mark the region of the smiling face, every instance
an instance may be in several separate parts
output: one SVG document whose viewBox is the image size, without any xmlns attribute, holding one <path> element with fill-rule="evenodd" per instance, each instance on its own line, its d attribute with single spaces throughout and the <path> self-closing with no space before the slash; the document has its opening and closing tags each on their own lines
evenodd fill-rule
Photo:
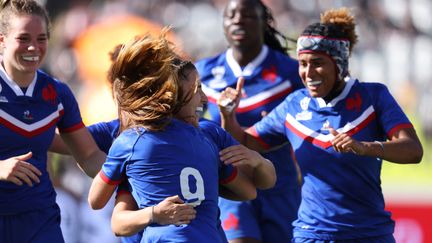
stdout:
<svg viewBox="0 0 432 243">
<path fill-rule="evenodd" d="M 336 67 L 334 63 L 331 58 L 326 55 L 317 53 L 302 53 L 298 55 L 299 67 L 299 74 L 305 86 L 309 92 L 312 97 L 318 97 L 323 98 L 330 94 L 336 82 Z"/>
<path fill-rule="evenodd" d="M 224 31 L 227 40 L 232 47 L 244 48 L 244 49 L 261 47 L 264 42 L 264 28 L 265 24 L 263 18 L 263 13 L 257 1 L 253 0 L 230 0 L 224 11 L 223 22 Z"/>
<path fill-rule="evenodd" d="M 9 21 L 10 26 L 7 33 L 0 33 L 0 43 L 3 53 L 3 66 L 10 77 L 15 81 L 24 86 L 29 84 L 33 78 L 36 71 L 41 65 L 46 53 L 48 42 L 47 22 L 42 17 L 35 15 L 14 15 Z"/>
<path fill-rule="evenodd" d="M 204 106 L 208 101 L 206 96 L 201 88 L 201 81 L 199 77 L 198 73 L 196 69 L 188 71 L 186 79 L 180 81 L 182 87 L 183 95 L 183 100 L 187 100 L 188 102 L 184 104 L 184 105 L 176 115 L 175 117 L 197 127 L 198 127 L 198 123 Z"/>
</svg>

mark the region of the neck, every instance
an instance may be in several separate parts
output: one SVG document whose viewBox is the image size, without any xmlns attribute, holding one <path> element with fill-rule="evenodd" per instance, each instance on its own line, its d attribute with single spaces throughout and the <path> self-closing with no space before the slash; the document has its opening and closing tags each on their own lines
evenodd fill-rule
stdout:
<svg viewBox="0 0 432 243">
<path fill-rule="evenodd" d="M 339 80 L 334 84 L 333 88 L 327 96 L 323 98 L 327 104 L 329 102 L 340 94 L 343 90 L 346 84 L 345 81 L 341 80 Z"/>
<path fill-rule="evenodd" d="M 28 87 L 33 80 L 36 74 L 35 72 L 21 72 L 10 68 L 2 62 L 3 63 L 1 63 L 5 71 L 10 78 L 20 87 Z"/>
<path fill-rule="evenodd" d="M 233 56 L 234 58 L 240 66 L 244 67 L 257 57 L 261 51 L 262 47 L 262 45 L 260 46 L 256 46 L 252 48 L 246 48 L 232 47 L 233 52 Z"/>
</svg>

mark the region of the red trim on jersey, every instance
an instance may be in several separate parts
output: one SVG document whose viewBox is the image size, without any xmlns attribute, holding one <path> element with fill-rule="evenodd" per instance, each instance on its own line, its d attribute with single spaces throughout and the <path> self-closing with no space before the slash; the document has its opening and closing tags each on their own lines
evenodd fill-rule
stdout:
<svg viewBox="0 0 432 243">
<path fill-rule="evenodd" d="M 222 184 L 227 184 L 232 181 L 237 177 L 238 173 L 237 167 L 236 169 L 235 166 L 230 176 L 226 178 L 219 180 L 219 183 Z"/>
<path fill-rule="evenodd" d="M 313 144 L 321 147 L 326 149 L 333 145 L 332 144 L 330 140 L 328 141 L 324 141 L 312 136 L 303 133 L 294 126 L 287 121 L 285 121 L 285 126 L 295 134 L 301 138 Z M 373 112 L 364 120 L 355 127 L 350 130 L 346 132 L 349 136 L 353 136 L 355 134 L 359 132 L 368 125 L 371 121 L 375 119 L 377 113 Z"/>
<path fill-rule="evenodd" d="M 387 136 L 389 137 L 387 138 L 391 138 L 395 132 L 396 132 L 402 129 L 409 128 L 413 128 L 413 125 L 410 123 L 403 123 L 405 124 L 400 124 L 394 127 L 389 131 Z"/>
<path fill-rule="evenodd" d="M 243 107 L 239 107 L 236 109 L 236 113 L 244 113 L 253 110 L 257 108 L 265 105 L 272 102 L 273 101 L 281 98 L 286 96 L 290 93 L 292 92 L 292 88 L 287 88 L 289 89 L 284 90 L 281 92 L 269 97 L 269 98 L 262 100 L 261 101 L 248 106 Z"/>
<path fill-rule="evenodd" d="M 31 137 L 36 136 L 41 134 L 53 126 L 58 122 L 59 118 L 60 117 L 58 117 L 54 119 L 50 122 L 44 126 L 39 128 L 32 131 L 27 131 L 15 125 L 7 120 L 4 119 L 0 117 L 0 124 L 1 124 L 10 129 L 16 133 L 26 137 Z"/>
<path fill-rule="evenodd" d="M 261 138 L 256 130 L 255 126 L 251 127 L 247 129 L 248 133 L 266 149 L 270 149 L 272 147 L 268 144 Z"/>
<path fill-rule="evenodd" d="M 110 185 L 119 185 L 121 183 L 123 179 L 117 180 L 112 180 L 104 174 L 105 173 L 101 170 L 98 174 L 102 180 L 106 183 Z"/>
<path fill-rule="evenodd" d="M 86 126 L 85 125 L 83 122 L 81 122 L 73 126 L 67 128 L 59 129 L 59 132 L 64 133 L 68 133 L 76 131 Z"/>
</svg>

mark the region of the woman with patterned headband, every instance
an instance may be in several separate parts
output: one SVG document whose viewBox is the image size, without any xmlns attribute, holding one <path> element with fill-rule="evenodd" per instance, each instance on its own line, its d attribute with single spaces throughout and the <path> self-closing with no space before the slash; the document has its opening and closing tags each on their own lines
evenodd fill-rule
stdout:
<svg viewBox="0 0 432 243">
<path fill-rule="evenodd" d="M 251 148 L 262 151 L 287 141 L 291 143 L 303 175 L 302 198 L 297 219 L 294 223 L 294 242 L 395 242 L 393 235 L 394 223 L 389 212 L 384 210 L 385 206 L 380 183 L 380 173 L 383 160 L 400 164 L 412 164 L 421 162 L 423 150 L 413 126 L 386 87 L 379 83 L 363 83 L 349 76 L 348 59 L 352 49 L 357 41 L 354 18 L 348 9 L 342 8 L 335 10 L 330 10 L 321 15 L 321 22 L 309 25 L 303 32 L 298 40 L 297 50 L 299 62 L 299 73 L 306 87 L 289 95 L 284 102 L 277 107 L 268 115 L 245 132 L 238 124 L 233 113 L 220 106 L 223 126 L 244 144 Z M 243 81 L 239 80 L 236 89 L 228 89 L 223 92 L 220 100 L 228 97 L 238 102 Z"/>
</svg>

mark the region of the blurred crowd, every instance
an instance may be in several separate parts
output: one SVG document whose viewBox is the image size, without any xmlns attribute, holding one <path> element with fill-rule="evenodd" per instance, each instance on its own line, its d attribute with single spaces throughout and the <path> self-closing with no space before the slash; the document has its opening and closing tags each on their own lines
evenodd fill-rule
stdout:
<svg viewBox="0 0 432 243">
<path fill-rule="evenodd" d="M 180 52 L 194 60 L 214 55 L 224 50 L 227 46 L 222 29 L 222 12 L 226 0 L 85 0 L 63 1 L 46 0 L 45 4 L 52 17 L 53 24 L 50 50 L 44 69 L 56 77 L 70 85 L 78 98 L 86 124 L 109 119 L 116 117 L 109 89 L 105 83 L 105 73 L 109 64 L 109 52 L 115 45 L 123 42 L 135 35 L 150 32 L 158 32 L 164 26 L 172 26 L 172 40 L 178 47 Z M 316 17 L 322 10 L 344 6 L 352 8 L 358 22 L 359 43 L 354 50 L 350 65 L 352 76 L 357 77 L 361 80 L 385 83 L 417 126 L 421 127 L 421 134 L 428 139 L 432 138 L 432 49 L 432 2 L 427 0 L 262 0 L 272 11 L 275 18 L 276 28 L 290 38 L 291 55 L 295 57 L 295 41 L 300 31 L 308 24 L 319 21 Z M 96 242 L 91 240 L 97 238 L 97 242 L 117 242 L 109 229 L 110 207 L 101 212 L 97 211 L 90 212 L 86 200 L 90 180 L 83 175 L 73 163 L 63 162 L 69 158 L 55 156 L 53 164 L 63 219 L 62 223 L 70 226 L 65 234 L 66 242 Z"/>
</svg>

